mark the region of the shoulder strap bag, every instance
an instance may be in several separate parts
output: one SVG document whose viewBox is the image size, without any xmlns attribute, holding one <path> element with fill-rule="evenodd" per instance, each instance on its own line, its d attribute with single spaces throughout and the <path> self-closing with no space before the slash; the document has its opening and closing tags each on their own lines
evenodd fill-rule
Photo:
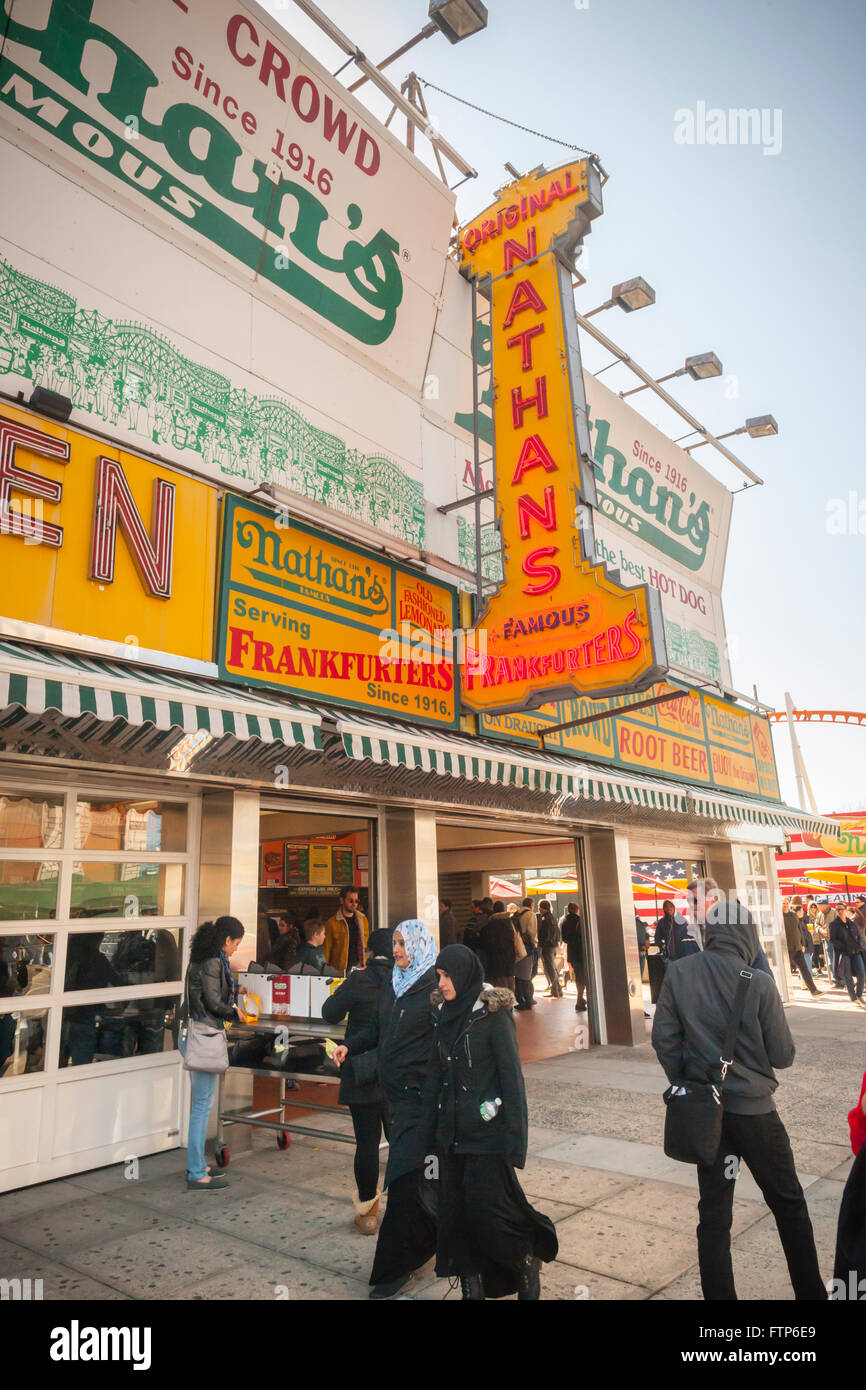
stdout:
<svg viewBox="0 0 866 1390">
<path fill-rule="evenodd" d="M 733 1061 L 747 994 L 753 972 L 749 969 L 742 969 L 718 1068 L 707 1082 L 687 1081 L 671 1086 L 664 1092 L 665 1112 L 664 1151 L 667 1156 L 681 1162 L 710 1166 L 715 1162 L 721 1141 L 723 1108 L 721 1086 Z"/>
<path fill-rule="evenodd" d="M 225 1029 L 222 1025 L 218 1027 L 209 1023 L 193 1020 L 191 1016 L 189 996 L 189 967 L 187 967 L 185 995 L 187 1011 L 186 1042 L 183 1063 L 185 1070 L 217 1074 L 225 1072 L 228 1067 L 228 1051 Z"/>
</svg>

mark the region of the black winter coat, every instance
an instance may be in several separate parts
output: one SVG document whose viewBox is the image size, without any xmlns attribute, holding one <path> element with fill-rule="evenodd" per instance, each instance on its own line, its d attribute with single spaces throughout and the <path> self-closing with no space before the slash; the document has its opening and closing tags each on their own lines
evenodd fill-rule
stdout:
<svg viewBox="0 0 866 1390">
<path fill-rule="evenodd" d="M 755 949 L 754 926 L 723 923 L 705 926 L 705 951 L 669 962 L 653 1020 L 652 1045 L 671 1084 L 678 1084 L 685 1080 L 707 1081 L 717 1069 L 742 969 L 749 966 Z M 795 1049 L 776 984 L 772 977 L 755 968 L 749 985 L 733 1063 L 722 1084 L 725 1109 L 741 1114 L 769 1113 L 776 1108 L 772 1097 L 778 1083 L 773 1070 L 792 1066 Z"/>
<path fill-rule="evenodd" d="M 513 1016 L 515 997 L 509 989 L 484 987 L 454 1047 L 449 1049 L 436 1031 L 436 1043 L 425 1093 L 428 1143 L 444 1154 L 452 1146 L 455 1154 L 501 1155 L 517 1169 L 525 1165 L 528 1133 L 528 1116 L 524 1085 Z M 480 1104 L 499 1098 L 502 1103 L 494 1120 L 481 1119 Z M 444 1000 L 438 988 L 430 997 L 437 1014 Z"/>
<path fill-rule="evenodd" d="M 555 918 L 551 912 L 539 912 L 538 917 L 538 945 L 540 949 L 554 949 L 561 944 L 562 936 Z"/>
<path fill-rule="evenodd" d="M 394 962 L 375 961 L 362 970 L 353 970 L 345 980 L 322 1005 L 322 1018 L 329 1023 L 336 1023 L 347 1017 L 345 1042 L 348 1046 L 378 1020 L 379 995 L 384 986 L 389 986 Z M 345 1062 L 341 1071 L 339 1103 L 347 1105 L 376 1103 L 382 1101 L 382 1092 L 378 1080 L 378 1051 L 373 1049 Z"/>
<path fill-rule="evenodd" d="M 422 1094 L 428 1075 L 434 1043 L 434 1022 L 430 994 L 437 980 L 433 966 L 398 1000 L 389 981 L 379 990 L 377 1016 L 346 1045 L 354 1066 L 357 1055 L 376 1049 L 378 1074 L 389 1112 L 389 1153 L 385 1179 L 386 1187 L 398 1178 L 423 1166 L 428 1151 L 423 1114 Z"/>
<path fill-rule="evenodd" d="M 229 1003 L 233 992 L 233 981 L 223 965 L 221 957 L 216 956 L 197 963 L 191 961 L 188 970 L 188 981 L 189 1015 L 193 1020 L 221 1028 L 227 1020 L 234 1021 L 237 1017 L 236 1009 Z M 187 1015 L 185 994 L 182 1019 Z"/>
<path fill-rule="evenodd" d="M 835 946 L 838 951 L 850 957 L 861 952 L 862 948 L 859 931 L 856 923 L 848 921 L 836 916 L 831 924 L 829 939 L 831 944 Z"/>
<path fill-rule="evenodd" d="M 584 957 L 582 925 L 580 915 L 575 913 L 567 913 L 560 924 L 562 939 L 565 943 L 567 948 L 567 958 L 569 962 L 582 964 Z"/>
<path fill-rule="evenodd" d="M 493 913 L 481 931 L 479 952 L 488 980 L 502 978 L 514 977 L 515 967 L 514 928 L 510 917 L 504 913 Z"/>
</svg>

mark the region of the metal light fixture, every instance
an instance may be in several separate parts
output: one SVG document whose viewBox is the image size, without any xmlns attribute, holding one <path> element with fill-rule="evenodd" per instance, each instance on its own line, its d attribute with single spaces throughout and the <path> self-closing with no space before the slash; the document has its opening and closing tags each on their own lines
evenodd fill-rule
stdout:
<svg viewBox="0 0 866 1390">
<path fill-rule="evenodd" d="M 778 434 L 778 427 L 777 423 L 772 415 L 759 416 L 746 419 L 745 429 L 752 438 L 757 438 Z"/>
<path fill-rule="evenodd" d="M 430 19 L 453 45 L 487 27 L 488 13 L 486 6 L 479 0 L 431 0 L 428 13 Z"/>
<path fill-rule="evenodd" d="M 713 352 L 707 352 L 686 358 L 683 366 L 655 380 L 656 385 L 687 374 L 695 381 L 721 376 L 723 370 L 722 363 Z M 619 393 L 621 399 L 637 393 L 647 388 L 648 382 L 641 385 Z"/>
<path fill-rule="evenodd" d="M 722 363 L 712 351 L 685 358 L 684 371 L 695 381 L 721 376 L 723 370 Z"/>
<path fill-rule="evenodd" d="M 779 430 L 778 425 L 774 417 L 770 414 L 761 416 L 748 418 L 744 424 L 736 429 L 715 436 L 715 440 L 722 440 L 739 434 L 748 433 L 751 438 L 759 438 L 778 434 Z M 709 441 L 702 440 L 688 446 L 685 451 L 689 452 Z"/>
<path fill-rule="evenodd" d="M 73 399 L 42 386 L 37 386 L 33 391 L 28 402 L 30 408 L 52 419 L 65 423 L 70 417 L 73 407 Z"/>
<path fill-rule="evenodd" d="M 481 0 L 431 0 L 428 13 L 429 21 L 419 32 L 376 65 L 377 71 L 382 71 L 421 42 L 439 32 L 443 33 L 453 45 L 487 27 L 488 12 Z M 365 74 L 347 88 L 351 92 L 355 92 L 369 80 L 369 73 Z"/>
<path fill-rule="evenodd" d="M 589 318 L 596 314 L 612 307 L 617 306 L 627 313 L 652 305 L 655 301 L 655 292 L 645 279 L 638 276 L 612 287 L 610 299 L 592 310 L 582 315 L 583 318 Z"/>
</svg>

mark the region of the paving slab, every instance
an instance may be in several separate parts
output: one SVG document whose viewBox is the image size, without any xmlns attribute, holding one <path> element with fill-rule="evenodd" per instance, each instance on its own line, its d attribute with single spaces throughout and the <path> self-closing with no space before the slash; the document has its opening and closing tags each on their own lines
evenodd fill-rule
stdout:
<svg viewBox="0 0 866 1390">
<path fill-rule="evenodd" d="M 134 1299 L 174 1299 L 188 1286 L 200 1283 L 208 1276 L 222 1272 L 235 1272 L 250 1256 L 250 1250 L 216 1230 L 176 1222 L 69 1252 L 67 1260 L 73 1268 L 97 1278 Z"/>
<path fill-rule="evenodd" d="M 98 1280 L 69 1267 L 36 1257 L 37 1262 L 23 1265 L 15 1277 L 31 1280 L 31 1289 L 36 1290 L 36 1280 L 41 1280 L 41 1300 L 49 1301 L 127 1301 L 129 1296 Z M 34 1260 L 33 1252 L 29 1252 L 30 1261 Z"/>
<path fill-rule="evenodd" d="M 697 1206 L 697 1194 L 675 1192 L 669 1183 L 640 1179 L 631 1182 L 624 1188 L 596 1203 L 593 1210 L 605 1211 L 630 1220 L 638 1224 L 686 1233 L 694 1237 L 698 1219 Z M 733 1229 L 735 1233 L 762 1219 L 762 1209 L 758 1203 L 735 1198 L 733 1214 Z"/>
<path fill-rule="evenodd" d="M 733 1248 L 733 1265 L 736 1290 L 739 1300 L 764 1302 L 774 1300 L 793 1301 L 793 1293 L 783 1258 L 767 1260 L 766 1256 L 743 1250 L 739 1250 L 735 1244 Z M 699 1301 L 703 1299 L 697 1264 L 652 1295 L 654 1300 Z"/>
<path fill-rule="evenodd" d="M 266 1256 L 263 1251 L 262 1257 L 253 1263 L 236 1266 L 184 1287 L 175 1297 L 183 1300 L 206 1301 L 212 1300 L 274 1302 L 279 1315 L 279 1304 L 288 1301 L 353 1301 L 368 1298 L 369 1284 L 298 1260 Z"/>
<path fill-rule="evenodd" d="M 580 1212 L 557 1226 L 559 1245 L 558 1261 L 652 1290 L 658 1289 L 685 1271 L 695 1260 L 695 1239 L 693 1233 L 650 1227 L 595 1207 Z"/>
<path fill-rule="evenodd" d="M 697 1191 L 696 1170 L 690 1165 L 679 1163 L 667 1157 L 661 1148 L 654 1145 L 616 1140 L 591 1134 L 582 1134 L 541 1150 L 539 1156 L 567 1163 L 571 1162 L 667 1183 Z M 762 1194 L 744 1165 L 738 1182 L 737 1193 L 739 1199 L 762 1202 Z M 819 1175 L 800 1172 L 799 1177 L 804 1189 L 817 1180 Z"/>
<path fill-rule="evenodd" d="M 590 1206 L 601 1198 L 621 1190 L 628 1182 L 628 1177 L 534 1155 L 529 1155 L 524 1169 L 518 1171 L 518 1179 L 525 1193 L 532 1199 L 543 1197 L 583 1207 Z"/>
<path fill-rule="evenodd" d="M 62 1206 L 87 1195 L 88 1189 L 77 1180 L 63 1179 L 14 1190 L 0 1195 L 0 1226 L 17 1219 L 55 1207 Z"/>
<path fill-rule="evenodd" d="M 70 1252 L 89 1245 L 153 1227 L 160 1223 L 160 1217 L 142 1206 L 118 1198 L 82 1194 L 86 1200 L 74 1200 L 39 1211 L 16 1221 L 4 1223 L 3 1232 L 5 1237 L 15 1243 L 50 1257 L 61 1256 L 65 1264 Z"/>
</svg>

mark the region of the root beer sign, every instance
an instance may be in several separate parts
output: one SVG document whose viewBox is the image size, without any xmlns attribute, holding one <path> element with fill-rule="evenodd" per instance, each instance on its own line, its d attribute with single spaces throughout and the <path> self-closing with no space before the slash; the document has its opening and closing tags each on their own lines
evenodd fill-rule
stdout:
<svg viewBox="0 0 866 1390">
<path fill-rule="evenodd" d="M 576 161 L 551 172 L 540 169 L 503 189 L 490 209 L 460 231 L 461 267 L 491 299 L 496 483 L 505 559 L 505 580 L 478 618 L 478 628 L 486 630 L 486 661 L 464 670 L 463 700 L 470 708 L 484 712 L 532 709 L 552 700 L 579 695 L 607 695 L 647 689 L 666 669 L 659 595 L 647 586 L 623 588 L 616 572 L 594 562 L 593 510 L 596 498 L 572 291 L 573 255 L 601 209 L 601 178 L 592 162 Z"/>
</svg>

